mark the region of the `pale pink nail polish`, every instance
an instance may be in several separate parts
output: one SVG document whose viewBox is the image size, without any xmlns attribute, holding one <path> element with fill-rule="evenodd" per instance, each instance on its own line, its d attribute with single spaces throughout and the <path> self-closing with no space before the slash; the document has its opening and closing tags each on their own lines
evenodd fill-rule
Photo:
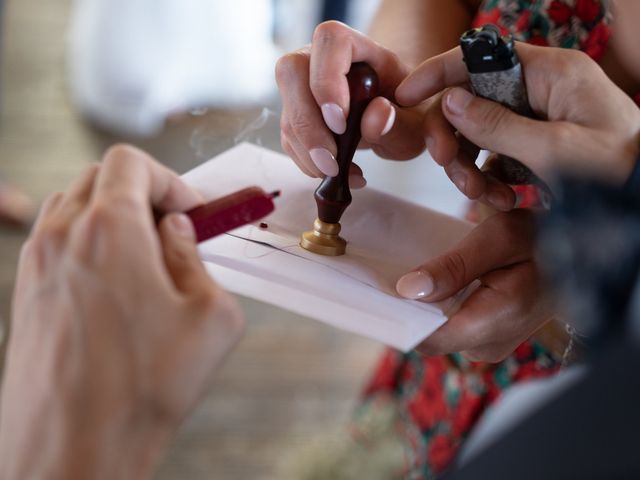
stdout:
<svg viewBox="0 0 640 480">
<path fill-rule="evenodd" d="M 432 294 L 435 288 L 433 278 L 427 272 L 421 271 L 417 271 L 406 274 L 398 280 L 396 287 L 398 293 L 403 297 L 410 299 L 420 299 Z"/>
<path fill-rule="evenodd" d="M 339 135 L 343 134 L 346 130 L 346 118 L 343 109 L 335 103 L 326 103 L 321 106 L 322 115 L 327 126 L 330 130 Z"/>
<path fill-rule="evenodd" d="M 392 129 L 395 122 L 396 116 L 396 111 L 395 109 L 391 104 L 390 109 L 391 109 L 386 123 L 381 133 L 381 137 L 385 135 Z"/>
<path fill-rule="evenodd" d="M 333 177 L 338 175 L 339 169 L 337 162 L 334 157 L 327 149 L 323 148 L 310 149 L 309 154 L 313 162 L 323 174 L 329 176 Z"/>
</svg>

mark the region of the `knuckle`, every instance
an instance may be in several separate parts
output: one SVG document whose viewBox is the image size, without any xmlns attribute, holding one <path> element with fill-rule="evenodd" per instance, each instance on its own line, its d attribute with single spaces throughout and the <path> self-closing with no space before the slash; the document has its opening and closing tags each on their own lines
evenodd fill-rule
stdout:
<svg viewBox="0 0 640 480">
<path fill-rule="evenodd" d="M 136 166 L 144 168 L 147 164 L 149 159 L 148 155 L 130 144 L 115 144 L 106 151 L 103 157 L 102 164 L 103 168 L 113 168 L 113 170 L 118 171 L 126 168 L 132 164 L 140 164 Z"/>
<path fill-rule="evenodd" d="M 308 138 L 313 136 L 316 131 L 318 131 L 318 126 L 314 125 L 310 118 L 308 116 L 300 114 L 295 114 L 290 116 L 289 121 L 289 127 L 291 130 L 291 135 L 295 136 L 304 144 Z"/>
<path fill-rule="evenodd" d="M 301 72 L 309 69 L 309 55 L 304 51 L 297 51 L 286 54 L 279 59 L 276 64 L 275 71 L 276 80 L 281 89 L 284 87 L 289 85 L 299 78 Z"/>
<path fill-rule="evenodd" d="M 558 122 L 551 131 L 546 142 L 543 142 L 543 147 L 545 155 L 551 155 L 555 152 L 563 152 L 569 150 L 570 147 L 575 144 L 575 139 L 580 137 L 576 131 L 576 125 L 568 122 Z"/>
<path fill-rule="evenodd" d="M 590 58 L 588 54 L 581 50 L 575 49 L 570 49 L 562 52 L 567 54 L 565 59 L 559 59 L 559 65 L 562 73 L 570 74 L 577 73 L 583 74 L 584 67 L 593 63 L 592 59 Z"/>
<path fill-rule="evenodd" d="M 51 194 L 45 199 L 42 205 L 42 210 L 46 210 L 50 208 L 57 203 L 64 197 L 65 193 L 60 191 Z"/>
<path fill-rule="evenodd" d="M 119 207 L 112 204 L 107 205 L 103 202 L 99 202 L 94 205 L 87 211 L 82 223 L 86 230 L 87 231 L 96 231 L 111 230 L 116 222 L 118 216 L 116 212 Z"/>
<path fill-rule="evenodd" d="M 290 139 L 294 134 L 293 129 L 290 123 L 288 118 L 283 115 L 280 122 L 281 138 L 283 142 L 287 141 L 289 137 Z"/>
<path fill-rule="evenodd" d="M 238 336 L 244 331 L 245 325 L 245 320 L 241 310 L 234 298 L 219 288 L 214 284 L 213 288 L 201 292 L 195 300 L 198 308 L 202 310 L 208 318 L 213 318 L 215 323 L 223 327 L 227 333 L 233 336 Z"/>
<path fill-rule="evenodd" d="M 344 24 L 338 21 L 331 20 L 323 22 L 316 26 L 313 35 L 313 43 L 321 45 L 331 41 L 338 36 L 346 34 L 350 29 Z"/>
<path fill-rule="evenodd" d="M 503 128 L 509 112 L 506 108 L 496 104 L 486 104 L 486 108 L 480 109 L 477 116 L 475 124 L 477 126 L 479 135 L 492 138 L 499 134 Z"/>
<path fill-rule="evenodd" d="M 597 65 L 586 53 L 580 50 L 566 50 L 556 50 L 555 56 L 551 56 L 551 65 L 554 79 L 561 82 L 569 88 L 574 89 L 580 89 L 584 84 L 584 78 L 590 78 L 592 71 Z M 547 70 L 549 66 L 545 66 Z"/>
<path fill-rule="evenodd" d="M 456 284 L 465 282 L 467 273 L 466 263 L 464 257 L 458 252 L 452 252 L 441 257 L 438 261 L 438 267 Z"/>
<path fill-rule="evenodd" d="M 67 234 L 66 226 L 60 223 L 51 222 L 47 222 L 40 227 L 37 231 L 33 233 L 29 240 L 31 247 L 37 254 L 41 254 L 51 250 L 60 250 L 64 244 Z"/>
</svg>

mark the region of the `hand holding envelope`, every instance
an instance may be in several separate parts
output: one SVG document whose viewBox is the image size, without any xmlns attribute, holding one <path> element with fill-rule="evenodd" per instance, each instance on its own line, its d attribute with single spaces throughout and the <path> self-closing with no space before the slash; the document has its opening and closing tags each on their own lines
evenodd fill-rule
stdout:
<svg viewBox="0 0 640 480">
<path fill-rule="evenodd" d="M 520 211 L 497 216 L 473 230 L 470 224 L 369 188 L 354 193 L 354 202 L 343 218 L 344 236 L 349 241 L 348 254 L 338 258 L 318 256 L 298 247 L 300 235 L 317 213 L 312 194 L 318 182 L 302 175 L 287 157 L 244 143 L 184 175 L 184 179 L 208 198 L 224 195 L 248 184 L 260 185 L 266 189 L 282 189 L 282 196 L 274 213 L 266 220 L 268 229 L 247 226 L 202 244 L 200 252 L 210 273 L 224 286 L 234 292 L 276 305 L 350 331 L 370 337 L 402 350 L 408 350 L 419 345 L 427 353 L 467 352 L 472 358 L 494 359 L 506 355 L 551 316 L 548 307 L 540 300 L 536 270 L 531 259 L 532 230 L 528 213 Z M 401 276 L 400 293 L 434 303 L 401 298 L 395 287 Z M 432 293 L 416 284 L 416 278 L 432 283 Z M 404 276 L 425 262 L 430 260 L 408 279 Z"/>
<path fill-rule="evenodd" d="M 402 277 L 397 284 L 398 291 L 404 296 L 410 298 L 419 298 L 425 301 L 440 301 L 453 295 L 477 279 L 479 285 L 445 324 L 417 347 L 421 353 L 432 355 L 460 352 L 471 361 L 500 362 L 508 356 L 522 343 L 553 317 L 551 302 L 545 297 L 533 256 L 534 228 L 533 214 L 526 210 L 515 210 L 507 213 L 498 213 L 481 223 L 456 245 L 440 256 L 430 259 L 418 269 Z"/>
</svg>

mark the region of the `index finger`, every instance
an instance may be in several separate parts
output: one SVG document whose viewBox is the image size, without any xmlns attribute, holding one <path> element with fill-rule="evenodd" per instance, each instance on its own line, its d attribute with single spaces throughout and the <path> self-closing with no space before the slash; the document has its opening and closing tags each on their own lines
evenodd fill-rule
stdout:
<svg viewBox="0 0 640 480">
<path fill-rule="evenodd" d="M 343 111 L 344 117 L 348 116 L 350 98 L 349 93 L 349 88 L 346 76 L 354 62 L 366 62 L 377 72 L 380 83 L 381 95 L 392 99 L 396 87 L 408 73 L 408 69 L 402 63 L 396 55 L 363 34 L 339 22 L 331 21 L 319 25 L 314 32 L 311 50 L 310 75 L 310 85 L 312 93 L 318 105 L 322 108 L 327 105 L 335 104 Z"/>
<path fill-rule="evenodd" d="M 92 197 L 92 203 L 104 203 L 110 205 L 120 202 L 130 208 L 149 211 L 149 205 L 165 213 L 174 212 L 183 212 L 201 204 L 203 200 L 199 194 L 185 184 L 176 173 L 154 160 L 150 155 L 130 145 L 117 145 L 110 148 L 104 155 L 101 169 L 95 182 L 95 187 Z"/>
<path fill-rule="evenodd" d="M 396 101 L 403 106 L 414 106 L 447 88 L 463 85 L 469 82 L 469 75 L 460 47 L 455 47 L 447 52 L 431 58 L 421 64 L 402 81 L 395 91 Z M 530 73 L 524 77 L 531 92 L 532 71 L 546 75 L 548 82 L 554 79 L 548 75 L 549 72 L 553 73 L 554 69 L 549 67 L 549 55 L 553 50 L 560 51 L 563 55 L 567 55 L 571 52 L 576 53 L 569 50 L 532 45 L 517 41 L 515 46 L 519 60 L 523 67 L 530 66 Z M 536 60 L 541 61 L 545 67 L 533 65 Z"/>
<path fill-rule="evenodd" d="M 396 99 L 401 106 L 414 106 L 449 87 L 456 86 L 467 82 L 469 78 L 460 47 L 457 47 L 444 53 L 426 60 L 407 76 L 397 88 L 395 92 Z"/>
</svg>

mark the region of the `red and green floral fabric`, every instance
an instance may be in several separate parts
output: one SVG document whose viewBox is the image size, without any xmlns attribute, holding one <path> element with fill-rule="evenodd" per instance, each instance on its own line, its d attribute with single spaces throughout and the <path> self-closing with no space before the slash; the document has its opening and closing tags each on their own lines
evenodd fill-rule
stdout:
<svg viewBox="0 0 640 480">
<path fill-rule="evenodd" d="M 365 445 L 381 441 L 364 426 L 376 412 L 394 420 L 395 425 L 385 431 L 393 431 L 396 439 L 403 447 L 405 461 L 397 478 L 429 479 L 442 472 L 454 458 L 460 446 L 486 408 L 494 402 L 504 390 L 513 384 L 527 379 L 544 378 L 556 372 L 559 368 L 558 362 L 540 346 L 533 342 L 526 342 L 519 346 L 511 356 L 499 364 L 488 364 L 467 361 L 459 354 L 426 358 L 415 352 L 405 354 L 389 349 L 380 359 L 374 376 L 364 391 L 364 399 L 355 412 L 352 431 L 359 442 Z M 387 412 L 391 407 L 396 411 L 396 416 L 389 416 Z"/>
<path fill-rule="evenodd" d="M 565 48 L 580 49 L 596 60 L 600 59 L 605 52 L 610 35 L 610 26 L 611 17 L 607 0 L 488 0 L 483 3 L 473 25 L 475 27 L 490 23 L 497 25 L 506 33 L 511 33 L 516 40 L 538 45 Z"/>
</svg>

